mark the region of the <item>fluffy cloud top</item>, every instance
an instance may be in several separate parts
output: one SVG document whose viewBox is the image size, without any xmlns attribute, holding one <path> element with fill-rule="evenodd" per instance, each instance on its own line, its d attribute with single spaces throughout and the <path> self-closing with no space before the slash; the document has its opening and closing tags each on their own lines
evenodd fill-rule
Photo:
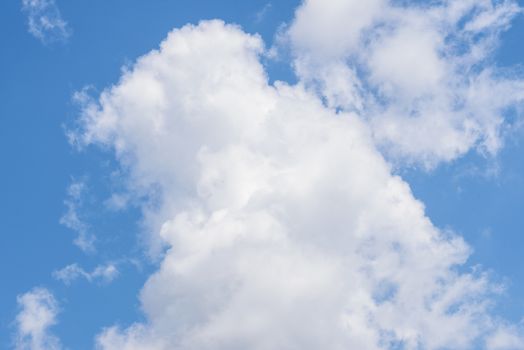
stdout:
<svg viewBox="0 0 524 350">
<path fill-rule="evenodd" d="M 71 32 L 66 21 L 62 19 L 60 12 L 54 0 L 22 0 L 22 8 L 28 17 L 28 29 L 31 34 L 42 42 L 46 43 L 58 40 L 62 40 L 66 39 L 70 36 Z"/>
<path fill-rule="evenodd" d="M 295 70 L 302 81 L 322 95 L 329 106 L 347 111 L 355 111 L 370 124 L 374 138 L 391 159 L 405 163 L 417 163 L 429 168 L 443 161 L 450 161 L 473 149 L 488 154 L 495 154 L 502 146 L 502 137 L 508 127 L 503 114 L 524 100 L 524 81 L 512 74 L 499 72 L 493 64 L 492 55 L 497 46 L 499 33 L 508 28 L 511 19 L 522 11 L 513 0 L 388 1 L 384 0 L 361 1 L 355 0 L 306 0 L 297 10 L 295 19 L 283 36 L 292 48 Z"/>
<path fill-rule="evenodd" d="M 142 208 L 154 240 L 168 246 L 159 269 L 146 283 L 139 298 L 148 321 L 125 328 L 109 327 L 97 337 L 98 348 L 107 350 L 240 349 L 447 349 L 492 348 L 521 341 L 520 332 L 490 314 L 491 296 L 500 291 L 482 272 L 461 269 L 471 251 L 461 238 L 436 228 L 425 215 L 423 204 L 414 198 L 407 183 L 394 174 L 376 145 L 381 123 L 403 121 L 413 129 L 419 120 L 402 115 L 373 119 L 363 112 L 371 108 L 364 95 L 355 97 L 352 91 L 369 88 L 359 83 L 351 85 L 343 79 L 358 76 L 344 60 L 338 58 L 338 66 L 327 66 L 340 81 L 328 79 L 323 84 L 349 90 L 347 101 L 362 101 L 359 108 L 334 108 L 309 87 L 317 72 L 309 69 L 307 78 L 300 67 L 302 81 L 292 86 L 282 82 L 269 85 L 259 56 L 265 51 L 261 39 L 220 21 L 205 21 L 196 26 L 189 25 L 170 33 L 159 49 L 145 55 L 97 100 L 85 103 L 76 141 L 112 148 L 128 176 L 128 195 L 152 198 Z M 326 1 L 324 6 L 339 5 L 328 13 L 348 15 L 344 24 L 333 21 L 336 30 L 346 30 L 346 35 L 325 45 L 341 45 L 323 53 L 330 57 L 339 57 L 360 42 L 359 28 L 365 26 L 386 3 L 376 2 Z M 383 78 L 401 86 L 390 89 L 400 104 L 386 103 L 383 108 L 404 110 L 418 90 L 428 88 L 428 105 L 433 105 L 434 89 L 441 89 L 442 72 L 415 66 L 428 82 L 408 81 L 395 73 L 404 63 L 402 58 L 393 68 L 386 66 L 373 73 L 379 83 Z M 377 62 L 408 41 L 418 43 L 435 67 L 450 61 L 432 51 L 438 32 L 384 28 L 384 34 L 369 44 Z M 437 112 L 423 117 L 466 139 L 462 151 L 469 147 L 469 139 Z M 405 19 L 392 7 L 386 7 L 401 24 L 424 13 L 420 8 L 406 8 Z M 476 27 L 495 21 L 482 6 L 469 26 Z M 434 148 L 423 150 L 441 158 L 440 144 L 458 154 L 457 148 L 439 139 Z M 321 7 L 320 2 L 309 1 L 298 12 L 295 27 L 312 4 Z M 459 2 L 449 2 L 438 11 L 460 7 Z M 432 28 L 433 24 L 425 14 L 417 21 Z M 477 81 L 482 88 L 482 79 L 494 80 L 485 73 L 479 73 Z M 462 93 L 460 83 L 450 93 Z M 506 13 L 496 6 L 488 9 Z M 397 148 L 403 143 L 393 139 Z"/>
<path fill-rule="evenodd" d="M 15 343 L 16 350 L 57 350 L 62 349 L 60 342 L 55 336 L 49 333 L 49 328 L 56 323 L 56 317 L 58 313 L 58 306 L 56 301 L 52 294 L 46 289 L 40 288 L 36 288 L 16 298 L 21 309 L 16 318 L 17 332 Z"/>
</svg>

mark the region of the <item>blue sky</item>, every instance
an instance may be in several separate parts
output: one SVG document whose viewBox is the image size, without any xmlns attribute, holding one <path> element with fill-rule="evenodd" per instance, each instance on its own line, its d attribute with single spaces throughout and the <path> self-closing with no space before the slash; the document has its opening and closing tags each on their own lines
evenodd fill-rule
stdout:
<svg viewBox="0 0 524 350">
<path fill-rule="evenodd" d="M 0 5 L 1 79 L 1 156 L 4 166 L 1 174 L 0 271 L 3 281 L 0 291 L 0 348 L 13 348 L 13 339 L 17 331 L 16 316 L 21 310 L 16 298 L 36 287 L 46 288 L 54 295 L 60 310 L 52 332 L 67 349 L 93 349 L 95 336 L 105 327 L 120 325 L 125 328 L 135 322 L 147 322 L 141 308 L 140 291 L 163 258 L 149 256 L 142 238 L 149 227 L 143 222 L 143 204 L 138 200 L 120 210 L 111 210 L 106 203 L 113 193 L 130 191 L 124 175 L 114 172 L 122 170 L 122 158 L 114 153 L 111 145 L 89 144 L 79 151 L 68 141 L 67 132 L 76 126 L 85 106 L 75 101 L 73 96 L 87 86 L 89 94 L 96 99 L 106 87 L 118 84 L 123 67 L 132 67 L 137 58 L 156 48 L 172 29 L 203 20 L 218 18 L 226 22 L 239 24 L 244 32 L 251 34 L 259 33 L 267 48 L 274 46 L 277 33 L 285 31 L 284 23 L 292 23 L 299 1 L 189 1 L 55 0 L 61 17 L 67 23 L 68 35 L 41 41 L 28 31 L 28 16 L 20 1 L 5 1 Z M 486 155 L 472 147 L 452 160 L 438 161 L 429 169 L 415 162 L 393 168 L 408 183 L 415 197 L 425 204 L 427 216 L 438 229 L 455 231 L 474 249 L 467 263 L 457 268 L 466 271 L 480 264 L 492 280 L 507 285 L 504 294 L 494 297 L 497 306 L 490 313 L 518 326 L 524 316 L 524 261 L 521 257 L 524 197 L 524 151 L 521 106 L 515 104 L 506 108 L 504 117 L 512 129 L 503 135 L 503 147 L 493 154 Z M 517 75 L 524 62 L 524 16 L 518 13 L 500 37 L 498 49 L 488 60 L 489 64 Z M 113 281 L 81 278 L 68 284 L 54 277 L 53 272 L 76 263 L 88 272 L 108 262 L 116 264 L 119 272 Z M 72 242 L 78 234 L 59 221 L 67 210 L 67 200 L 73 201 L 77 214 L 89 233 L 96 236 L 96 252 L 85 252 Z M 269 80 L 283 80 L 292 85 L 297 81 L 287 52 L 278 59 L 262 58 Z M 86 186 L 79 199 L 71 199 L 66 191 L 73 182 Z"/>
</svg>

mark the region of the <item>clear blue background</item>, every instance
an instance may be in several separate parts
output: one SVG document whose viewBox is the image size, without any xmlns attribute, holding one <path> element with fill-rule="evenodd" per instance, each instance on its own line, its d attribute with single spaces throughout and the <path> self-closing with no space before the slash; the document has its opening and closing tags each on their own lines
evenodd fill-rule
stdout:
<svg viewBox="0 0 524 350">
<path fill-rule="evenodd" d="M 55 294 L 63 309 L 54 331 L 69 349 L 92 349 L 94 336 L 102 327 L 118 323 L 125 325 L 141 319 L 137 294 L 153 267 L 144 259 L 137 240 L 139 214 L 136 210 L 120 213 L 100 210 L 110 188 L 109 174 L 113 167 L 111 156 L 94 149 L 78 153 L 67 144 L 63 125 L 71 125 L 78 112 L 72 100 L 73 93 L 90 84 L 99 91 L 118 80 L 121 67 L 156 47 L 171 29 L 204 19 L 218 18 L 241 25 L 245 31 L 261 34 L 269 47 L 279 24 L 290 20 L 299 1 L 273 1 L 261 21 L 256 20 L 257 14 L 269 2 L 261 0 L 171 0 L 56 0 L 62 15 L 72 29 L 72 35 L 66 42 L 44 45 L 28 33 L 20 0 L 4 0 L 0 4 L 0 237 L 0 348 L 9 348 L 16 308 L 16 296 L 36 286 L 45 286 Z M 453 164 L 443 165 L 429 174 L 415 169 L 402 170 L 401 174 L 409 181 L 416 196 L 426 204 L 428 216 L 440 227 L 450 228 L 464 236 L 475 250 L 470 262 L 492 270 L 496 279 L 508 282 L 508 294 L 501 299 L 498 307 L 501 314 L 517 322 L 524 316 L 524 260 L 522 256 L 524 217 L 524 140 L 521 133 L 512 136 L 497 159 L 485 159 L 473 153 Z M 87 255 L 72 244 L 75 234 L 58 223 L 65 210 L 64 201 L 68 184 L 75 179 L 85 179 L 89 189 L 83 212 L 93 232 L 99 238 L 97 254 Z M 111 284 L 101 285 L 79 281 L 68 288 L 52 278 L 51 272 L 75 262 L 90 270 L 99 263 L 123 258 L 136 258 L 144 262 L 141 269 L 124 263 L 121 276 Z M 524 19 L 521 15 L 514 23 L 512 29 L 503 35 L 503 44 L 496 59 L 501 66 L 524 64 Z M 271 79 L 294 80 L 289 68 L 283 63 L 271 62 L 268 67 Z M 483 176 L 494 162 L 499 163 L 499 176 Z"/>
</svg>

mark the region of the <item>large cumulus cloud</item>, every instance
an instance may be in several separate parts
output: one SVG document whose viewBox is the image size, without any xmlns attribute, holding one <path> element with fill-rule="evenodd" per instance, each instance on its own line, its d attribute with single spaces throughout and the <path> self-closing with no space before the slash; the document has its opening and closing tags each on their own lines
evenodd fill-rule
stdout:
<svg viewBox="0 0 524 350">
<path fill-rule="evenodd" d="M 280 82 L 270 85 L 259 57 L 266 53 L 261 38 L 219 21 L 208 21 L 172 31 L 160 47 L 137 60 L 115 85 L 105 90 L 97 100 L 86 101 L 76 137 L 78 143 L 99 145 L 113 150 L 125 171 L 129 195 L 150 199 L 143 205 L 144 219 L 152 233 L 150 243 L 166 247 L 158 271 L 150 277 L 139 295 L 147 321 L 125 328 L 109 327 L 96 338 L 100 349 L 393 349 L 429 349 L 508 348 L 521 343 L 520 331 L 490 314 L 490 297 L 499 290 L 482 271 L 462 269 L 471 251 L 461 238 L 434 226 L 424 212 L 424 205 L 414 198 L 407 183 L 395 175 L 376 143 L 381 144 L 379 121 L 365 115 L 367 103 L 356 91 L 367 88 L 361 83 L 339 82 L 348 94 L 349 107 L 331 103 L 328 93 L 333 80 L 323 81 L 328 90 L 317 91 L 311 84 L 319 71 L 310 68 L 297 85 Z M 442 83 L 440 73 L 422 71 L 419 82 L 405 80 L 394 67 L 384 67 L 373 73 L 376 79 L 402 85 L 391 89 L 400 102 L 386 105 L 402 114 L 414 91 L 428 89 L 430 106 Z M 383 4 L 356 5 L 349 1 L 339 3 L 362 12 L 352 26 L 363 26 Z M 470 147 L 469 137 L 439 118 L 440 111 L 423 117 L 456 133 L 466 145 L 452 149 L 453 156 Z M 358 34 L 350 33 L 334 43 L 344 47 L 324 49 L 324 54 L 336 58 L 360 40 Z M 332 75 L 339 78 L 358 76 L 345 62 L 338 60 L 342 74 Z M 417 119 L 402 115 L 387 122 L 404 122 L 420 131 Z M 398 30 L 395 35 L 434 36 L 440 33 Z M 449 159 L 436 144 L 427 159 Z M 379 50 L 397 50 L 402 46 L 392 39 Z M 315 1 L 308 1 L 297 14 L 297 24 Z M 400 152 L 410 152 L 400 141 L 392 140 Z M 297 55 L 297 60 L 313 60 L 308 52 Z M 433 57 L 436 66 L 448 62 L 444 57 Z M 435 44 L 417 37 L 422 46 Z M 450 93 L 463 93 L 461 85 Z M 340 22 L 336 30 L 345 28 Z"/>
</svg>

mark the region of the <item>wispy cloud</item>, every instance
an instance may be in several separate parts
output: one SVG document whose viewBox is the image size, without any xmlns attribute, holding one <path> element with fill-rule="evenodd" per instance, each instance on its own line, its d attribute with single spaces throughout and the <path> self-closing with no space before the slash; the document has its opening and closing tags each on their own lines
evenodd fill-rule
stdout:
<svg viewBox="0 0 524 350">
<path fill-rule="evenodd" d="M 68 25 L 68 24 L 62 17 L 55 0 L 22 0 L 22 10 L 27 16 L 28 29 L 31 34 L 43 43 L 47 43 L 55 41 L 59 41 L 67 39 L 71 34 L 71 30 Z"/>
<path fill-rule="evenodd" d="M 63 349 L 58 338 L 49 332 L 49 328 L 57 323 L 56 317 L 59 311 L 58 304 L 53 295 L 46 288 L 36 288 L 24 294 L 17 297 L 17 300 L 20 310 L 16 317 L 16 321 L 17 331 L 15 341 L 15 349 L 20 350 L 56 350 Z"/>
<path fill-rule="evenodd" d="M 67 191 L 67 197 L 64 202 L 66 207 L 66 211 L 60 219 L 61 224 L 76 232 L 77 236 L 74 241 L 75 246 L 76 245 L 85 252 L 95 252 L 95 247 L 94 243 L 96 239 L 94 235 L 90 234 L 88 230 L 88 225 L 81 219 L 80 212 L 83 201 L 83 196 L 86 190 L 86 186 L 84 182 L 80 181 L 74 181 L 69 187 Z"/>
<path fill-rule="evenodd" d="M 75 263 L 67 266 L 59 270 L 53 272 L 53 277 L 58 280 L 59 280 L 68 285 L 80 278 L 84 278 L 89 282 L 101 281 L 100 282 L 108 283 L 112 281 L 119 275 L 119 271 L 116 265 L 111 263 L 104 265 L 100 265 L 98 266 L 90 272 L 87 271 Z"/>
<path fill-rule="evenodd" d="M 258 23 L 262 22 L 266 16 L 269 11 L 271 10 L 272 6 L 272 4 L 270 3 L 266 3 L 263 8 L 258 11 L 255 16 L 255 22 Z"/>
</svg>

